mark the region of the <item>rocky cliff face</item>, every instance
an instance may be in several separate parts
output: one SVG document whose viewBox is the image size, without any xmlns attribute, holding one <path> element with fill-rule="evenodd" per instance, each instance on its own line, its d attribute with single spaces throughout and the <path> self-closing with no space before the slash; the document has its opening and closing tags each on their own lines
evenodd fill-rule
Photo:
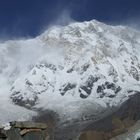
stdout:
<svg viewBox="0 0 140 140">
<path fill-rule="evenodd" d="M 128 100 L 130 96 L 140 91 L 140 36 L 139 32 L 127 27 L 121 26 L 112 26 L 93 20 L 92 21 L 80 23 L 73 23 L 64 27 L 59 26 L 53 27 L 34 39 L 30 39 L 17 41 L 10 41 L 0 44 L 0 76 L 4 82 L 0 86 L 1 87 L 8 87 L 8 95 L 13 103 L 25 107 L 25 108 L 39 110 L 40 108 L 44 110 L 52 110 L 59 114 L 59 119 L 63 118 L 60 123 L 64 125 L 72 123 L 85 121 L 88 126 L 90 123 L 98 120 L 112 113 L 119 108 L 124 101 Z M 81 127 L 83 130 L 85 127 Z"/>
</svg>

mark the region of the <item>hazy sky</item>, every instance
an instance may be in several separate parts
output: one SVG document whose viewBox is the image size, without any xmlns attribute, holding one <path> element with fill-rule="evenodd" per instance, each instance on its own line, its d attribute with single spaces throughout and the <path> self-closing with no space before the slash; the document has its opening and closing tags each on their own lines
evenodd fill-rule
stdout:
<svg viewBox="0 0 140 140">
<path fill-rule="evenodd" d="M 124 24 L 130 22 L 137 22 L 137 23 L 139 27 L 140 11 L 140 0 L 0 0 L 0 36 L 1 38 L 8 37 L 6 38 L 15 37 L 20 37 L 35 36 L 37 35 L 50 25 L 57 24 L 67 24 L 70 20 L 82 21 L 94 19 L 108 23 L 115 24 L 120 24 L 120 23 Z"/>
</svg>

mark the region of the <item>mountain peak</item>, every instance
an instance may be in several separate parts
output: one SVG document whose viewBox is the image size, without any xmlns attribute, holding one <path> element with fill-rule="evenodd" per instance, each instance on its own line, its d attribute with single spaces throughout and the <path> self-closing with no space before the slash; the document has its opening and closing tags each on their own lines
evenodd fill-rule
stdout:
<svg viewBox="0 0 140 140">
<path fill-rule="evenodd" d="M 13 103 L 30 109 L 35 108 L 41 108 L 54 110 L 57 112 L 65 113 L 65 105 L 76 110 L 80 108 L 78 105 L 84 104 L 86 106 L 90 106 L 93 102 L 103 107 L 112 106 L 118 106 L 126 100 L 130 95 L 134 94 L 140 90 L 140 86 L 139 82 L 140 78 L 140 57 L 139 53 L 140 39 L 140 33 L 127 27 L 119 26 L 111 26 L 94 20 L 80 23 L 72 23 L 66 26 L 56 26 L 49 29 L 39 36 L 33 39 L 6 42 L 0 45 L 0 77 L 6 81 L 0 84 L 1 89 L 0 96 L 4 96 L 2 88 L 7 87 L 10 98 Z"/>
</svg>

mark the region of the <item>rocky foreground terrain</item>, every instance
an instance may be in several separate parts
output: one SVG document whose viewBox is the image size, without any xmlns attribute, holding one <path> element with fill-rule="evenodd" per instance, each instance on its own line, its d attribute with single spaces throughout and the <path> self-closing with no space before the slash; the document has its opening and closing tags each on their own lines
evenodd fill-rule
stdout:
<svg viewBox="0 0 140 140">
<path fill-rule="evenodd" d="M 80 135 L 81 133 L 89 130 L 93 132 L 100 130 L 103 134 L 110 138 L 123 132 L 127 127 L 125 124 L 133 125 L 140 117 L 139 111 L 140 81 L 140 32 L 125 26 L 113 26 L 102 23 L 95 20 L 81 23 L 72 23 L 66 26 L 56 26 L 49 29 L 42 34 L 35 38 L 31 39 L 13 40 L 0 43 L 0 101 L 2 105 L 0 111 L 3 112 L 0 116 L 1 124 L 13 120 L 25 120 L 34 118 L 35 120 L 47 122 L 48 120 L 52 119 L 55 125 L 54 131 L 56 139 L 70 140 Z M 12 117 L 8 117 L 9 110 Z M 118 128 L 117 124 L 120 124 L 122 128 Z"/>
</svg>

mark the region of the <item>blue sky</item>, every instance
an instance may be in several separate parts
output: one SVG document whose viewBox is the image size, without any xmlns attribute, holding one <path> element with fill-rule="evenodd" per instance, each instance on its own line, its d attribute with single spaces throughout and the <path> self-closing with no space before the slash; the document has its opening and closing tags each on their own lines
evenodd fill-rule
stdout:
<svg viewBox="0 0 140 140">
<path fill-rule="evenodd" d="M 139 27 L 140 9 L 140 0 L 0 0 L 0 36 L 1 38 L 8 37 L 6 38 L 17 37 L 26 37 L 30 36 L 32 37 L 36 36 L 40 33 L 46 28 L 50 25 L 57 24 L 68 24 L 69 21 L 73 20 L 78 21 L 82 21 L 95 19 L 111 24 L 125 24 L 130 22 L 134 22 L 134 24 L 136 23 Z"/>
</svg>

